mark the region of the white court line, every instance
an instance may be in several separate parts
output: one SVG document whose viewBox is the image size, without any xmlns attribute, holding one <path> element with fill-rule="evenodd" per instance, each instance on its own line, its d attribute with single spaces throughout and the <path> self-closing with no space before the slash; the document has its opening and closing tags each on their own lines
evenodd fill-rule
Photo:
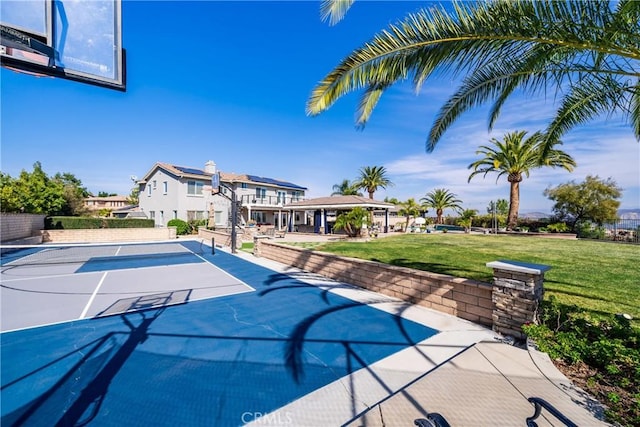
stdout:
<svg viewBox="0 0 640 427">
<path fill-rule="evenodd" d="M 108 273 L 108 272 L 105 271 L 100 281 L 96 287 L 89 300 L 82 313 L 78 319 L 83 319 L 88 311 L 96 296 L 106 277 Z"/>
<path fill-rule="evenodd" d="M 201 259 L 205 262 L 213 267 L 217 270 L 221 272 L 235 280 L 236 280 L 241 284 L 247 287 L 252 291 L 256 291 L 256 289 L 251 286 L 230 273 L 214 264 L 200 255 L 192 251 L 189 251 L 192 253 L 196 256 Z"/>
</svg>

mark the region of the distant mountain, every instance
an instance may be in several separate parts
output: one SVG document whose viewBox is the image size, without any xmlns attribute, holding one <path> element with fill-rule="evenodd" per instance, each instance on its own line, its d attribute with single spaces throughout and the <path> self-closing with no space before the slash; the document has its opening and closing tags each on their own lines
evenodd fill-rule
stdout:
<svg viewBox="0 0 640 427">
<path fill-rule="evenodd" d="M 640 219 L 640 209 L 620 209 L 618 212 L 618 217 L 622 219 Z"/>
<path fill-rule="evenodd" d="M 618 218 L 623 219 L 629 219 L 640 220 L 640 209 L 619 209 L 618 212 Z M 530 219 L 537 220 L 545 218 L 550 218 L 554 215 L 552 213 L 536 212 L 529 212 L 519 213 L 519 218 L 526 219 Z"/>
<path fill-rule="evenodd" d="M 537 212 L 527 212 L 525 213 L 521 213 L 517 216 L 522 219 L 529 219 L 538 220 L 544 218 L 549 218 L 553 215 L 549 213 Z"/>
</svg>

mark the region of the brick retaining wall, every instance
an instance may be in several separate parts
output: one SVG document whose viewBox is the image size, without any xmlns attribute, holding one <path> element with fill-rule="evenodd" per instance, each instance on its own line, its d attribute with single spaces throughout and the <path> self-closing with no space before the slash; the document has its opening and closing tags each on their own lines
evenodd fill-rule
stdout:
<svg viewBox="0 0 640 427">
<path fill-rule="evenodd" d="M 376 262 L 343 257 L 335 255 L 271 242 L 265 239 L 256 239 L 254 249 L 256 255 L 311 272 L 317 273 L 335 280 L 352 284 L 376 292 L 430 308 L 487 326 L 492 326 L 493 318 L 492 285 L 468 279 L 383 264 Z"/>
<path fill-rule="evenodd" d="M 134 228 L 92 229 L 62 230 L 43 230 L 41 231 L 44 242 L 61 243 L 74 243 L 89 242 L 93 243 L 116 242 L 127 242 L 163 240 L 175 239 L 177 236 L 176 231 L 176 227 L 158 227 L 154 228 Z"/>
<path fill-rule="evenodd" d="M 0 240 L 4 242 L 32 237 L 38 235 L 43 228 L 44 230 L 44 221 L 46 216 L 41 214 L 2 213 L 0 216 Z"/>
</svg>

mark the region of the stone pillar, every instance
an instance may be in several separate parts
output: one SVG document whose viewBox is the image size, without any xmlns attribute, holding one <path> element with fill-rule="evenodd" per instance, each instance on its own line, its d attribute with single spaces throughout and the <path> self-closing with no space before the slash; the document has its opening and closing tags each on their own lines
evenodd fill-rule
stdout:
<svg viewBox="0 0 640 427">
<path fill-rule="evenodd" d="M 261 256 L 261 244 L 260 244 L 262 239 L 269 239 L 269 236 L 261 235 L 254 235 L 253 240 L 254 243 L 253 252 L 252 252 L 254 256 L 259 257 Z"/>
<path fill-rule="evenodd" d="M 518 339 L 527 338 L 520 327 L 524 324 L 536 321 L 539 304 L 542 300 L 544 291 L 543 285 L 545 272 L 550 269 L 550 266 L 513 261 L 502 260 L 486 263 L 487 267 L 493 268 L 493 289 L 492 293 L 493 309 L 493 330 L 505 335 L 511 335 Z"/>
</svg>

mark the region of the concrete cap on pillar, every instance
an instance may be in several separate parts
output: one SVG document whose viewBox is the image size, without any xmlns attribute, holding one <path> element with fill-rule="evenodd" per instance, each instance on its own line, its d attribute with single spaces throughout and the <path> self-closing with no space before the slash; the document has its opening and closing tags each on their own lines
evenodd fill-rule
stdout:
<svg viewBox="0 0 640 427">
<path fill-rule="evenodd" d="M 538 264 L 522 262 L 518 261 L 506 260 L 500 260 L 487 263 L 486 262 L 486 266 L 490 268 L 522 273 L 531 274 L 541 274 L 549 270 L 551 267 L 547 265 Z"/>
</svg>

